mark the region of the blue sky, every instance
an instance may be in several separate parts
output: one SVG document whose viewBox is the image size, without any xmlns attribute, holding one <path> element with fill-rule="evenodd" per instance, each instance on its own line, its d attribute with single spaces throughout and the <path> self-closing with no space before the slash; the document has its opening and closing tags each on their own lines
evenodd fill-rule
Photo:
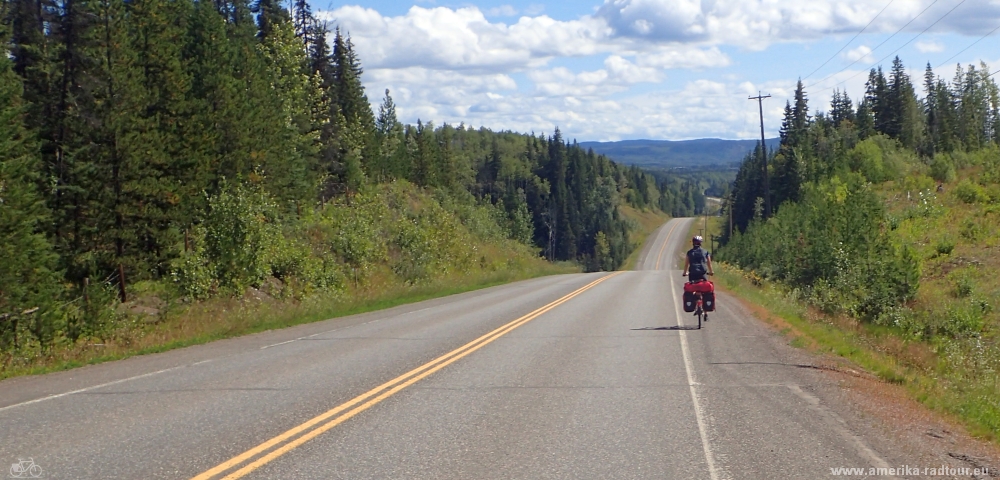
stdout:
<svg viewBox="0 0 1000 480">
<path fill-rule="evenodd" d="M 313 4 L 322 17 L 349 31 L 366 72 L 363 78 L 370 100 L 377 104 L 389 88 L 401 120 L 486 126 L 491 129 L 549 133 L 559 126 L 566 137 L 586 140 L 725 138 L 758 138 L 757 107 L 747 97 L 760 91 L 773 97 L 765 101 L 765 130 L 768 137 L 777 135 L 782 109 L 794 91 L 796 80 L 803 77 L 812 110 L 826 110 L 834 88 L 844 90 L 856 101 L 863 93 L 868 70 L 879 61 L 887 71 L 895 54 L 900 56 L 919 89 L 928 62 L 943 79 L 952 80 L 957 63 L 1000 70 L 1000 0 L 739 0 L 453 1 L 447 0 L 330 2 Z"/>
</svg>

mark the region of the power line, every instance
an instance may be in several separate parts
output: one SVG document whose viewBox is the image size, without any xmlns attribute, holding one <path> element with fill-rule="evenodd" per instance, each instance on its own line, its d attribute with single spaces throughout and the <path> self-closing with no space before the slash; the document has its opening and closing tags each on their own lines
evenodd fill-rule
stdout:
<svg viewBox="0 0 1000 480">
<path fill-rule="evenodd" d="M 914 21 L 921 16 L 928 10 L 941 0 L 935 0 L 931 4 L 919 13 L 894 33 L 871 50 L 873 52 L 893 38 L 901 32 Z M 851 62 L 851 63 L 836 73 L 832 74 L 821 80 L 810 85 L 807 88 L 820 84 L 846 70 L 864 58 L 863 56 Z"/>
<path fill-rule="evenodd" d="M 940 68 L 949 63 L 953 59 L 978 43 L 998 30 L 1000 30 L 1000 26 L 998 26 L 988 33 L 984 35 L 974 42 L 945 61 L 940 65 L 935 68 Z"/>
<path fill-rule="evenodd" d="M 838 55 L 857 38 L 896 0 L 890 0 L 888 4 L 872 18 L 864 28 L 856 34 L 840 49 L 812 72 L 801 80 L 806 80 L 826 65 Z"/>
<path fill-rule="evenodd" d="M 950 14 L 956 9 L 968 0 L 961 0 L 960 2 L 930 25 L 908 41 L 876 62 L 865 70 L 870 70 L 876 66 L 879 65 L 885 60 L 896 53 L 900 50 L 908 45 L 918 38 Z M 834 85 L 834 86 L 841 85 L 863 73 L 864 72 L 859 72 L 854 75 Z M 817 84 L 822 83 L 822 82 L 817 82 Z"/>
</svg>

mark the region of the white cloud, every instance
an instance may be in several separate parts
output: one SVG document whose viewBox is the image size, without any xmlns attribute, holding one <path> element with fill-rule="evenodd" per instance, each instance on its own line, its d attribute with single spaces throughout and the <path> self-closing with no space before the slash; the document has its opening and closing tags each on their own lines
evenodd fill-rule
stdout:
<svg viewBox="0 0 1000 480">
<path fill-rule="evenodd" d="M 874 61 L 874 59 L 871 54 L 872 50 L 869 46 L 862 45 L 858 47 L 844 52 L 843 57 L 852 61 L 861 61 L 865 63 L 870 63 Z"/>
<path fill-rule="evenodd" d="M 335 22 L 350 33 L 358 52 L 362 52 L 366 65 L 376 68 L 394 68 L 418 66 L 441 69 L 492 71 L 501 71 L 542 65 L 555 56 L 585 56 L 607 49 L 601 46 L 610 31 L 601 22 L 587 18 L 568 22 L 556 21 L 546 16 L 522 17 L 514 24 L 491 23 L 477 7 L 456 9 L 440 8 L 427 9 L 414 6 L 404 16 L 384 17 L 374 10 L 355 6 L 346 6 L 330 12 L 324 12 L 321 17 Z"/>
<path fill-rule="evenodd" d="M 515 7 L 506 5 L 483 11 L 478 8 L 413 7 L 403 15 L 385 17 L 375 10 L 348 5 L 320 15 L 349 32 L 366 69 L 364 81 L 375 104 L 385 88 L 391 88 L 401 119 L 412 124 L 419 119 L 525 131 L 548 131 L 559 125 L 568 136 L 583 139 L 724 137 L 728 138 L 759 138 L 756 104 L 746 99 L 759 91 L 774 96 L 764 102 L 767 136 L 776 135 L 786 98 L 791 97 L 794 79 L 760 83 L 748 83 L 738 68 L 716 76 L 671 87 L 654 85 L 666 78 L 689 78 L 673 74 L 675 69 L 711 69 L 732 65 L 728 47 L 757 50 L 779 42 L 798 42 L 837 37 L 838 46 L 870 21 L 884 3 L 861 0 L 607 0 L 592 13 L 567 22 L 542 15 L 544 6 Z M 1000 18 L 1000 0 L 965 4 L 934 28 L 934 32 L 949 31 L 971 36 L 988 32 Z M 867 72 L 856 70 L 837 73 L 834 78 L 807 89 L 813 110 L 827 110 L 832 85 L 846 86 L 853 99 L 860 98 Z M 934 0 L 905 0 L 896 2 L 867 31 L 873 33 L 894 32 Z M 549 65 L 555 58 L 604 58 L 602 66 L 583 71 Z M 952 7 L 941 2 L 907 27 L 909 32 L 920 31 Z M 843 57 L 866 65 L 874 60 L 869 46 L 852 47 Z M 918 49 L 937 48 L 933 42 L 917 43 Z M 642 83 L 642 94 L 629 90 Z"/>
<path fill-rule="evenodd" d="M 708 68 L 729 66 L 731 62 L 729 58 L 716 47 L 704 49 L 690 46 L 677 45 L 675 46 L 666 46 L 652 49 L 649 53 L 637 54 L 637 64 L 644 66 L 655 67 L 667 69 L 682 68 Z"/>
<path fill-rule="evenodd" d="M 510 5 L 505 5 L 507 4 L 492 8 L 487 11 L 487 15 L 493 17 L 511 17 L 515 16 L 519 13 L 517 9 Z"/>
<path fill-rule="evenodd" d="M 534 70 L 528 73 L 528 77 L 535 83 L 536 93 L 546 96 L 563 96 L 584 97 L 601 96 L 626 90 L 628 85 L 643 83 L 654 83 L 662 81 L 663 77 L 660 69 L 639 66 L 624 58 L 616 55 L 606 57 L 604 64 L 605 68 L 594 71 L 586 71 L 575 73 L 566 68 L 562 67 L 546 70 Z"/>
<path fill-rule="evenodd" d="M 734 45 L 752 49 L 761 49 L 775 42 L 809 40 L 832 34 L 854 34 L 869 23 L 884 6 L 884 2 L 874 2 L 870 0 L 778 0 L 758 1 L 736 0 L 606 0 L 595 15 L 613 29 L 616 37 L 634 37 L 670 42 Z M 934 31 L 948 31 L 971 35 L 988 32 L 1000 17 L 1000 2 L 970 2 L 967 6 L 957 9 L 936 26 Z M 894 32 L 914 18 L 935 0 L 913 0 L 896 3 L 877 18 L 866 32 Z M 955 5 L 935 5 L 908 26 L 907 31 L 919 33 Z"/>
<path fill-rule="evenodd" d="M 756 103 L 746 99 L 761 90 L 775 97 L 764 102 L 766 132 L 769 137 L 777 134 L 785 98 L 792 94 L 789 80 L 762 84 L 700 80 L 688 82 L 679 90 L 656 89 L 640 94 L 629 94 L 626 89 L 630 82 L 645 81 L 641 68 L 625 58 L 610 56 L 600 70 L 576 73 L 564 68 L 545 69 L 528 73 L 536 89 L 519 89 L 513 80 L 500 77 L 474 76 L 416 68 L 406 69 L 402 76 L 399 70 L 371 70 L 368 90 L 380 92 L 391 87 L 401 121 L 410 123 L 433 121 L 437 126 L 444 122 L 455 124 L 462 122 L 471 127 L 485 126 L 497 130 L 552 132 L 558 125 L 568 138 L 584 140 L 615 140 L 625 138 L 669 138 L 676 139 L 710 137 L 735 138 L 759 138 Z M 608 98 L 608 92 L 618 92 L 614 100 Z"/>
<path fill-rule="evenodd" d="M 941 52 L 945 49 L 944 45 L 937 42 L 931 41 L 926 42 L 920 41 L 916 42 L 915 46 L 918 51 L 922 53 L 932 53 Z"/>
<path fill-rule="evenodd" d="M 541 4 L 531 4 L 525 9 L 524 14 L 530 16 L 536 16 L 542 14 L 545 10 L 545 6 Z"/>
<path fill-rule="evenodd" d="M 403 16 L 389 17 L 359 6 L 346 6 L 319 14 L 321 18 L 333 21 L 349 32 L 369 65 L 376 67 L 397 67 L 420 66 L 445 69 L 475 69 L 492 71 L 541 66 L 553 57 L 590 55 L 596 53 L 626 54 L 701 49 L 704 55 L 722 56 L 719 51 L 705 48 L 727 45 L 759 50 L 777 42 L 813 40 L 826 36 L 855 34 L 881 10 L 882 4 L 868 0 L 773 0 L 752 2 L 744 0 L 606 0 L 593 15 L 585 15 L 576 20 L 560 21 L 540 14 L 544 7 L 531 5 L 515 23 L 491 22 L 488 17 L 517 15 L 519 10 L 508 4 L 490 9 L 485 13 L 475 6 L 455 9 L 413 7 Z M 935 32 L 950 31 L 970 35 L 988 31 L 1000 17 L 1000 0 L 959 7 L 934 28 Z M 870 33 L 893 32 L 915 17 L 934 0 L 909 0 L 889 8 L 866 30 Z M 947 12 L 949 5 L 935 5 L 909 25 L 907 31 L 920 31 Z M 925 48 L 935 48 L 933 42 L 922 42 Z M 714 61 L 701 66 L 718 66 L 720 62 Z"/>
</svg>

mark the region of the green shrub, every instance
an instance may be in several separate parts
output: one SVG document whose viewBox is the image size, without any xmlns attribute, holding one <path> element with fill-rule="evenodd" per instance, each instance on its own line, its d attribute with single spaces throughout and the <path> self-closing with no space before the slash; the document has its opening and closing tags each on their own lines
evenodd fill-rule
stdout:
<svg viewBox="0 0 1000 480">
<path fill-rule="evenodd" d="M 876 144 L 875 140 L 870 138 L 859 143 L 849 152 L 848 156 L 852 171 L 859 172 L 867 178 L 870 182 L 879 183 L 888 180 L 890 175 L 886 171 L 883 159 L 883 153 L 880 147 Z"/>
<path fill-rule="evenodd" d="M 271 255 L 280 235 L 280 230 L 277 224 L 277 206 L 266 192 L 254 185 L 223 182 L 218 194 L 209 198 L 209 208 L 205 223 L 205 252 L 221 287 L 233 293 L 242 293 L 247 287 L 258 286 L 271 272 Z"/>
<path fill-rule="evenodd" d="M 955 241 L 950 238 L 944 238 L 935 243 L 934 249 L 937 255 L 950 255 L 954 249 L 955 245 Z"/>
<path fill-rule="evenodd" d="M 932 178 L 940 182 L 950 182 L 955 180 L 956 176 L 956 170 L 954 165 L 948 155 L 944 154 L 935 155 L 930 167 Z"/>
<path fill-rule="evenodd" d="M 807 188 L 802 202 L 784 204 L 778 212 L 766 221 L 754 221 L 743 234 L 735 236 L 719 253 L 719 258 L 743 265 L 745 269 L 752 269 L 767 278 L 781 281 L 809 290 L 813 302 L 825 310 L 847 312 L 868 320 L 875 320 L 887 309 L 899 306 L 913 298 L 919 286 L 920 263 L 912 249 L 898 247 L 891 242 L 888 229 L 884 228 L 887 218 L 884 205 L 863 177 L 852 173 L 844 182 L 836 177 L 817 186 Z"/>
<path fill-rule="evenodd" d="M 902 184 L 903 190 L 911 194 L 911 197 L 919 192 L 932 192 L 936 186 L 933 178 L 923 174 L 918 174 L 914 175 L 910 175 L 903 179 Z"/>
<path fill-rule="evenodd" d="M 953 295 L 958 298 L 969 298 L 974 293 L 975 282 L 971 275 L 966 272 L 953 272 L 952 277 L 954 286 Z"/>
<path fill-rule="evenodd" d="M 955 196 L 965 203 L 969 204 L 990 202 L 990 198 L 985 189 L 980 185 L 973 183 L 966 179 L 961 181 L 955 188 L 954 191 Z"/>
<path fill-rule="evenodd" d="M 193 229 L 190 238 L 191 249 L 180 254 L 171 264 L 171 278 L 182 294 L 192 299 L 206 299 L 214 289 L 215 279 L 214 273 L 205 252 L 205 229 L 199 226 Z"/>
<path fill-rule="evenodd" d="M 937 333 L 954 338 L 960 338 L 974 336 L 978 336 L 984 325 L 985 317 L 986 313 L 982 307 L 974 302 L 950 306 L 946 311 L 944 315 L 940 316 L 941 319 L 936 326 Z"/>
<path fill-rule="evenodd" d="M 1000 204 L 1000 185 L 991 185 L 986 189 L 986 193 L 990 203 L 995 204 Z"/>
<path fill-rule="evenodd" d="M 967 240 L 974 244 L 983 239 L 986 235 L 985 229 L 981 223 L 971 218 L 964 220 L 960 229 L 960 235 Z"/>
<path fill-rule="evenodd" d="M 390 220 L 390 212 L 381 196 L 372 192 L 366 192 L 355 196 L 349 204 L 343 201 L 328 205 L 322 212 L 318 226 L 324 239 L 327 248 L 362 277 L 377 263 L 384 261 L 387 256 L 387 247 L 383 223 Z"/>
</svg>

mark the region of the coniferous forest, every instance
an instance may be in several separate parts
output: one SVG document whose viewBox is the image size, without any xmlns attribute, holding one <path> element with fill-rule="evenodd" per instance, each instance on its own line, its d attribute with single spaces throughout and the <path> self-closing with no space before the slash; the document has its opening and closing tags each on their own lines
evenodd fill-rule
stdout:
<svg viewBox="0 0 1000 480">
<path fill-rule="evenodd" d="M 348 33 L 318 20 L 305 0 L 288 5 L 276 0 L 134 0 L 1 0 L 0 19 L 0 167 L 0 349 L 9 351 L 102 335 L 138 285 L 160 284 L 154 290 L 189 302 L 219 296 L 236 296 L 274 284 L 296 296 L 335 294 L 349 284 L 362 284 L 380 268 L 411 285 L 450 271 L 483 267 L 488 261 L 483 245 L 517 256 L 573 261 L 592 271 L 617 269 L 634 248 L 620 206 L 695 213 L 690 185 L 661 183 L 639 169 L 620 166 L 563 138 L 558 129 L 547 136 L 426 123 L 401 124 L 389 90 L 374 109 L 363 86 L 362 52 L 356 52 Z"/>
</svg>

